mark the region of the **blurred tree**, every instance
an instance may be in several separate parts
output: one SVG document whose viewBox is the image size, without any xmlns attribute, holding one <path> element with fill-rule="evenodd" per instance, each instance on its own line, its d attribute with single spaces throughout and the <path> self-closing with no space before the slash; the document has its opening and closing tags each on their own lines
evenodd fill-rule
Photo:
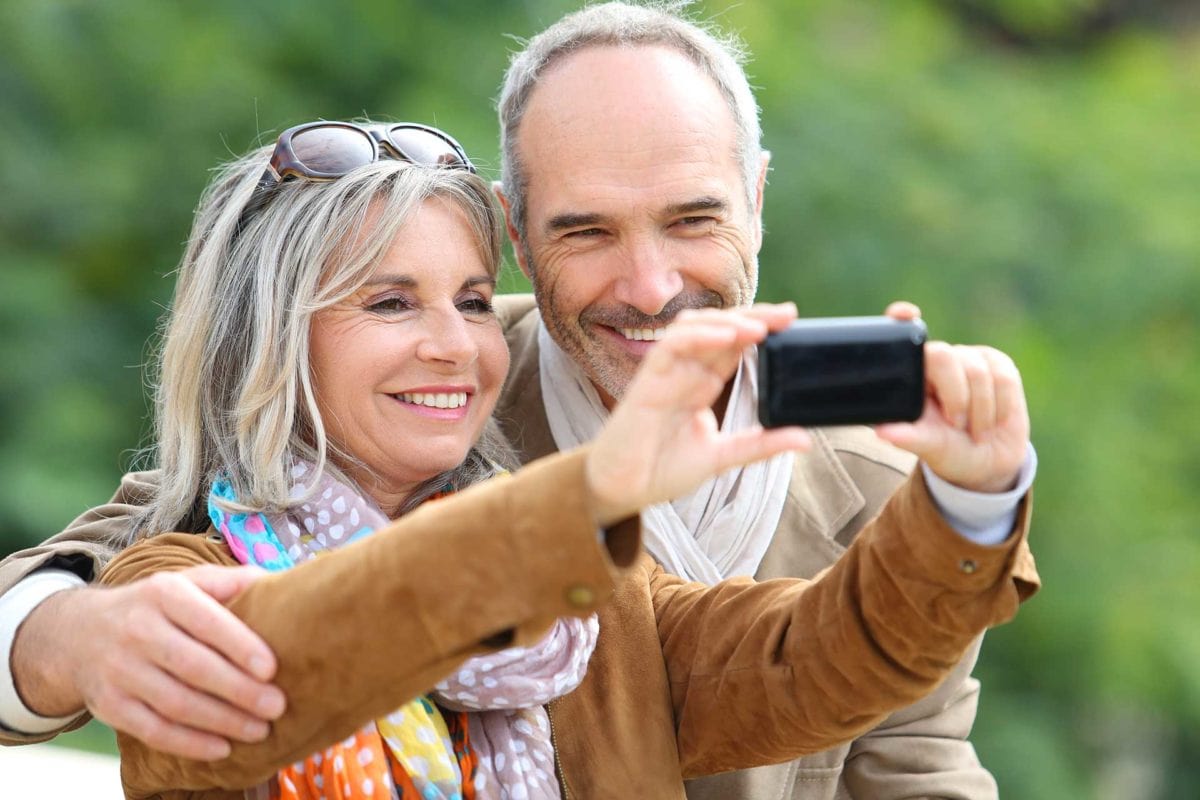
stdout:
<svg viewBox="0 0 1200 800">
<path fill-rule="evenodd" d="M 711 0 L 706 11 L 748 40 L 772 161 L 760 295 L 796 299 L 805 314 L 874 313 L 897 296 L 919 301 L 936 337 L 990 342 L 1013 354 L 1024 371 L 1040 456 L 1035 546 L 1047 588 L 1012 624 L 989 634 L 979 672 L 985 687 L 974 741 L 1007 798 L 1192 798 L 1200 795 L 1200 767 L 1192 762 L 1200 723 L 1200 545 L 1193 532 L 1200 515 L 1200 370 L 1200 32 L 1191 0 L 922 0 L 889 4 L 855 0 L 784 0 L 733 5 Z M 431 121 L 453 132 L 487 172 L 496 168 L 495 95 L 513 36 L 529 36 L 577 4 L 563 0 L 438 3 L 397 0 L 291 3 L 10 0 L 0 8 L 0 368 L 0 550 L 36 542 L 109 495 L 147 430 L 141 367 L 198 197 L 212 167 L 298 121 L 363 116 Z M 511 269 L 504 286 L 525 286 Z"/>
</svg>

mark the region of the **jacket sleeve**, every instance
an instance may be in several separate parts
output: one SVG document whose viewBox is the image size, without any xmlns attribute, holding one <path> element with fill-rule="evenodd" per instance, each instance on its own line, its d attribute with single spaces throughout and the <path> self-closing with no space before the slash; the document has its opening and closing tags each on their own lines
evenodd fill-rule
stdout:
<svg viewBox="0 0 1200 800">
<path fill-rule="evenodd" d="M 936 798 L 940 800 L 997 800 L 998 788 L 992 775 L 980 762 L 969 737 L 977 713 L 980 685 L 971 675 L 982 641 L 980 636 L 941 685 L 927 696 L 892 715 L 853 742 L 846 757 L 841 779 L 852 797 L 885 800 L 911 800 L 917 798 Z"/>
<path fill-rule="evenodd" d="M 368 538 L 281 572 L 264 576 L 230 603 L 230 608 L 268 642 L 280 662 L 275 683 L 288 695 L 288 709 L 263 743 L 235 743 L 230 757 L 216 762 L 198 762 L 161 753 L 128 736 L 118 735 L 124 781 L 128 795 L 141 798 L 181 787 L 237 789 L 261 783 L 283 766 L 348 736 L 368 721 L 388 713 L 424 691 L 468 657 L 488 648 L 532 643 L 557 616 L 591 614 L 610 594 L 622 568 L 632 563 L 639 550 L 639 526 L 632 519 L 598 535 L 584 492 L 584 453 L 575 451 L 534 463 L 509 478 L 493 480 L 422 507 Z M 182 568 L 205 561 L 232 561 L 222 543 L 204 536 L 165 533 L 134 546 L 114 560 L 102 578 L 107 583 L 125 583 L 155 571 Z"/>
<path fill-rule="evenodd" d="M 863 529 L 845 555 L 813 581 L 733 579 L 709 588 L 655 571 L 652 591 L 674 707 L 681 764 L 686 778 L 793 759 L 847 741 L 878 725 L 889 713 L 910 704 L 943 683 L 984 628 L 1007 621 L 1040 584 L 1026 542 L 1030 501 L 1027 497 L 1013 535 L 997 548 L 974 545 L 949 528 L 935 509 L 920 474 L 915 474 L 893 495 L 877 519 Z"/>
<path fill-rule="evenodd" d="M 67 529 L 39 545 L 12 553 L 0 562 L 0 594 L 5 593 L 31 573 L 44 567 L 52 567 L 72 572 L 89 582 L 93 581 L 117 550 L 116 542 L 130 530 L 133 516 L 146 501 L 147 494 L 157 482 L 157 472 L 126 474 L 112 499 L 105 505 L 89 510 L 74 520 Z M 90 714 L 83 713 L 59 729 L 39 734 L 28 734 L 0 727 L 0 745 L 30 744 L 50 740 L 60 733 L 80 727 L 90 719 Z"/>
</svg>

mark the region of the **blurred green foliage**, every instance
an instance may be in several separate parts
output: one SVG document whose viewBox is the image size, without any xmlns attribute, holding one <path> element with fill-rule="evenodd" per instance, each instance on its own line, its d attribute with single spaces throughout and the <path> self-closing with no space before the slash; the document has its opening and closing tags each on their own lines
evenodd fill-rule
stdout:
<svg viewBox="0 0 1200 800">
<path fill-rule="evenodd" d="M 1087 0 L 944 1 L 788 0 L 724 6 L 715 0 L 703 9 L 748 41 L 772 160 L 760 296 L 796 299 L 806 314 L 874 313 L 899 296 L 920 303 L 936 337 L 994 344 L 1016 357 L 1026 379 L 1040 459 L 1034 544 L 1047 588 L 1011 624 L 990 633 L 978 673 L 985 687 L 974 741 L 1008 798 L 1193 798 L 1200 795 L 1200 767 L 1189 756 L 1200 744 L 1200 540 L 1193 534 L 1200 517 L 1200 336 L 1200 32 L 1194 3 Z M 9 0 L 0 7 L 0 360 L 0 553 L 35 543 L 110 494 L 147 431 L 141 371 L 147 340 L 165 303 L 195 201 L 213 165 L 302 120 L 361 116 L 428 121 L 454 132 L 485 170 L 497 165 L 493 99 L 514 36 L 530 36 L 575 4 L 542 0 L 442 4 L 412 0 L 176 3 Z M 524 286 L 512 269 L 505 285 Z"/>
</svg>

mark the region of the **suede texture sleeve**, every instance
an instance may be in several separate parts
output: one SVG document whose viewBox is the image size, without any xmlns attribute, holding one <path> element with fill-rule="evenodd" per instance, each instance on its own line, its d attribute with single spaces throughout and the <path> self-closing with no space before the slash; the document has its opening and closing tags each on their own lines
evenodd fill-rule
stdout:
<svg viewBox="0 0 1200 800">
<path fill-rule="evenodd" d="M 423 692 L 468 657 L 493 647 L 533 643 L 559 615 L 587 616 L 609 597 L 617 578 L 639 553 L 640 528 L 633 518 L 599 535 L 586 496 L 584 477 L 585 451 L 577 450 L 533 463 L 513 476 L 494 480 L 422 507 L 370 537 L 279 573 L 264 576 L 228 605 L 269 643 L 280 662 L 276 683 L 287 695 L 288 709 L 263 743 L 235 745 L 229 758 L 215 762 L 198 762 L 161 753 L 130 737 L 119 736 L 123 779 L 128 797 L 185 797 L 188 790 L 245 788 L 271 777 L 279 767 L 310 755 Z M 102 576 L 105 583 L 125 583 L 154 572 L 211 562 L 234 563 L 217 536 L 166 534 L 147 539 L 117 557 Z"/>
<path fill-rule="evenodd" d="M 711 589 L 656 571 L 652 579 L 655 608 L 668 671 L 682 771 L 688 777 L 784 761 L 849 740 L 880 723 L 887 714 L 929 693 L 947 678 L 983 630 L 1012 618 L 1020 602 L 1035 593 L 1040 583 L 1026 541 L 1031 501 L 1026 497 L 1013 534 L 1002 546 L 986 547 L 973 544 L 952 530 L 937 512 L 920 475 L 915 473 L 892 497 L 873 524 L 866 527 L 845 555 L 813 582 L 729 580 Z"/>
</svg>

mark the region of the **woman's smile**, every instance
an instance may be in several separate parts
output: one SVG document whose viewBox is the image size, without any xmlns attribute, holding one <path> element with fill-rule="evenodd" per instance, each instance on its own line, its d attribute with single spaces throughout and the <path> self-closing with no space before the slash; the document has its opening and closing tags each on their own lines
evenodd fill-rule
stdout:
<svg viewBox="0 0 1200 800">
<path fill-rule="evenodd" d="M 350 458 L 341 466 L 374 495 L 381 508 L 394 508 L 419 483 L 460 465 L 481 434 L 493 410 L 508 367 L 508 351 L 491 305 L 494 283 L 463 212 L 457 206 L 437 197 L 426 200 L 399 231 L 359 290 L 315 315 L 310 340 L 313 379 L 321 417 L 332 442 Z"/>
<path fill-rule="evenodd" d="M 473 387 L 446 386 L 430 386 L 413 389 L 390 395 L 409 411 L 435 420 L 457 421 L 466 418 L 469 404 L 474 393 Z"/>
</svg>

